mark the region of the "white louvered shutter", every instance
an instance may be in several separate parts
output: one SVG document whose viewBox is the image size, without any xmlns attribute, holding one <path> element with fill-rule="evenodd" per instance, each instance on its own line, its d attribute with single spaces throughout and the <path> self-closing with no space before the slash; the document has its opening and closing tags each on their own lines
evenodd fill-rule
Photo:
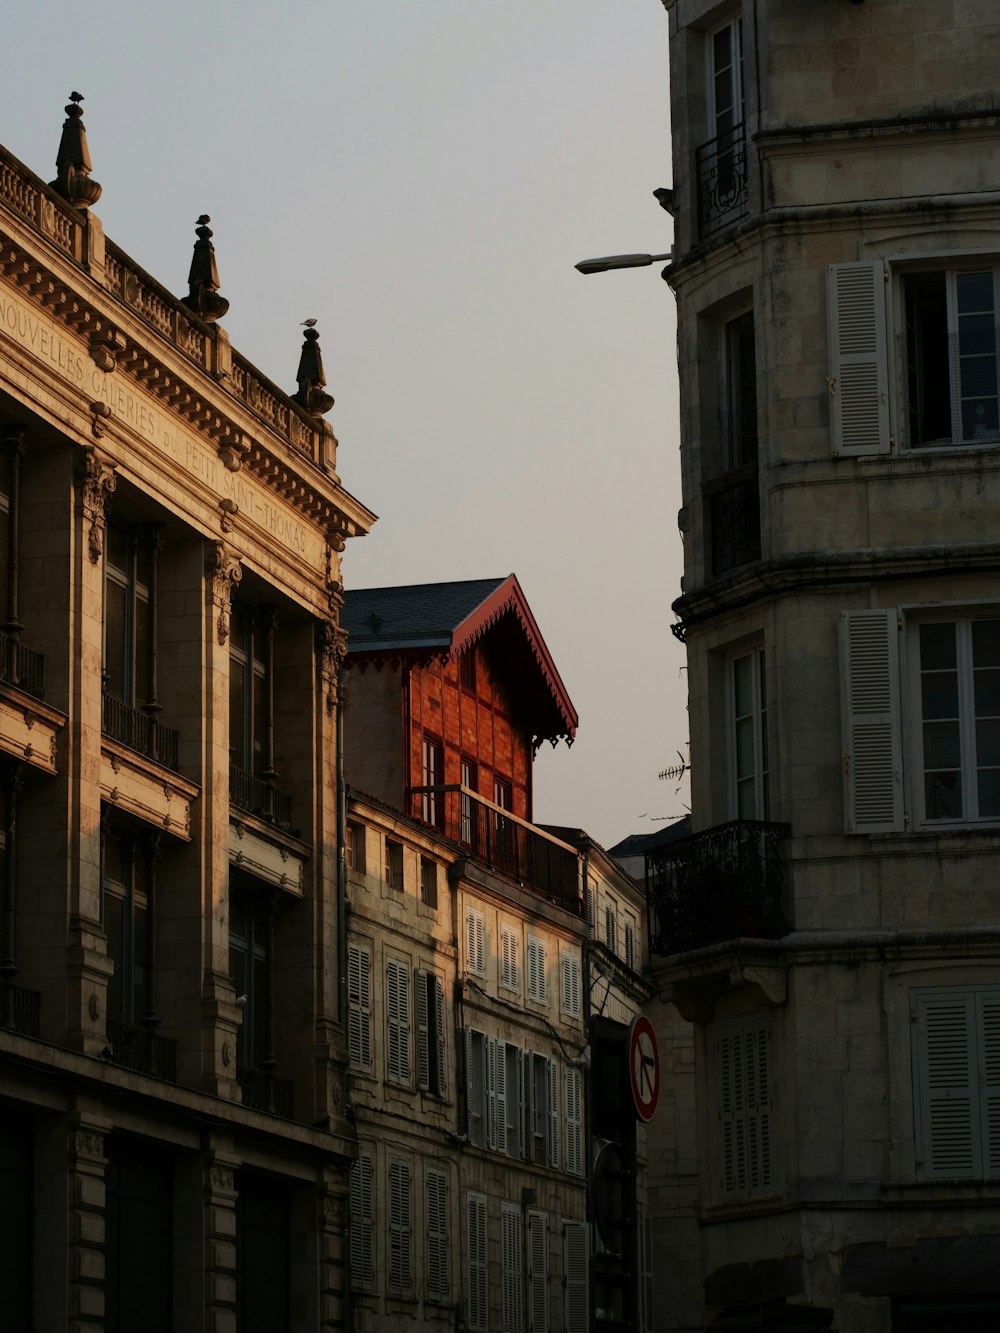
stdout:
<svg viewBox="0 0 1000 1333">
<path fill-rule="evenodd" d="M 507 1123 L 505 1043 L 501 1040 L 490 1039 L 489 1046 L 490 1081 L 490 1147 L 495 1151 L 506 1154 L 507 1150 Z"/>
<path fill-rule="evenodd" d="M 521 1081 L 521 1105 L 523 1132 L 522 1145 L 522 1155 L 526 1160 L 533 1161 L 534 1128 L 533 1113 L 534 1088 L 533 1071 L 534 1058 L 531 1052 L 523 1051 L 521 1061 L 522 1076 Z"/>
<path fill-rule="evenodd" d="M 564 953 L 561 960 L 562 992 L 562 1009 L 568 1016 L 579 1016 L 580 1010 L 580 968 L 578 960 L 572 955 Z"/>
<path fill-rule="evenodd" d="M 566 1170 L 574 1174 L 582 1174 L 583 1168 L 582 1139 L 582 1075 L 579 1069 L 567 1066 L 566 1073 Z"/>
<path fill-rule="evenodd" d="M 480 977 L 485 976 L 485 920 L 483 915 L 480 911 L 471 908 L 467 910 L 466 919 L 467 940 L 466 945 L 466 962 L 467 970 L 473 974 Z"/>
<path fill-rule="evenodd" d="M 468 1269 L 468 1322 L 470 1330 L 482 1333 L 486 1330 L 488 1317 L 487 1216 L 486 1198 L 482 1195 L 469 1193 L 467 1197 Z"/>
<path fill-rule="evenodd" d="M 626 965 L 629 969 L 634 970 L 636 965 L 635 946 L 635 926 L 630 922 L 626 922 L 624 938 L 625 946 L 625 959 Z"/>
<path fill-rule="evenodd" d="M 885 307 L 885 270 L 881 263 L 832 264 L 827 271 L 827 298 L 832 442 L 834 454 L 861 456 L 888 452 L 890 447 L 887 341 Z"/>
<path fill-rule="evenodd" d="M 411 1217 L 411 1172 L 408 1164 L 397 1161 L 389 1161 L 389 1269 L 388 1278 L 390 1290 L 399 1293 L 408 1291 L 412 1282 L 411 1238 L 412 1234 Z"/>
<path fill-rule="evenodd" d="M 446 1060 L 445 998 L 443 985 L 439 977 L 435 975 L 432 979 L 433 991 L 435 999 L 433 1022 L 433 1030 L 429 1038 L 437 1044 L 437 1087 L 433 1090 L 443 1097 L 447 1092 Z"/>
<path fill-rule="evenodd" d="M 548 1130 L 547 1157 L 549 1165 L 558 1168 L 559 1164 L 558 1085 L 558 1071 L 556 1063 L 551 1060 L 546 1060 L 546 1083 L 548 1118 Z"/>
<path fill-rule="evenodd" d="M 386 979 L 386 1005 L 388 1028 L 388 1074 L 391 1079 L 404 1083 L 409 1082 L 409 968 L 398 960 L 390 959 L 387 964 Z"/>
<path fill-rule="evenodd" d="M 350 1174 L 350 1258 L 352 1283 L 367 1288 L 373 1286 L 374 1276 L 373 1232 L 373 1192 L 372 1188 L 373 1162 L 371 1154 L 362 1151 L 352 1166 Z"/>
<path fill-rule="evenodd" d="M 430 1042 L 428 1004 L 428 975 L 425 971 L 417 969 L 414 974 L 414 982 L 417 1040 L 417 1075 L 418 1087 L 423 1090 L 429 1089 L 430 1052 Z"/>
<path fill-rule="evenodd" d="M 580 1221 L 563 1220 L 563 1276 L 564 1298 L 564 1327 L 567 1333 L 588 1333 L 589 1321 L 588 1298 L 588 1253 L 586 1224 Z"/>
<path fill-rule="evenodd" d="M 447 1179 L 444 1172 L 434 1169 L 428 1169 L 425 1182 L 426 1189 L 427 1263 L 426 1283 L 428 1297 L 440 1300 L 447 1298 L 449 1285 Z"/>
<path fill-rule="evenodd" d="M 1000 990 L 980 993 L 978 1000 L 978 1015 L 983 1116 L 984 1160 L 984 1172 L 987 1177 L 994 1178 L 1000 1176 Z"/>
<path fill-rule="evenodd" d="M 348 949 L 348 1029 L 349 1051 L 351 1066 L 357 1069 L 369 1069 L 371 1064 L 371 959 L 367 951 L 352 943 Z"/>
<path fill-rule="evenodd" d="M 522 1254 L 523 1248 L 520 1206 L 516 1203 L 504 1202 L 501 1209 L 502 1229 L 502 1333 L 522 1333 L 523 1327 Z"/>
<path fill-rule="evenodd" d="M 923 1178 L 973 1178 L 983 1175 L 979 1130 L 980 1112 L 977 1081 L 976 1018 L 975 996 L 970 992 L 942 992 L 919 995 L 916 1002 L 917 1073 L 915 1095 L 918 1112 L 917 1154 Z"/>
<path fill-rule="evenodd" d="M 844 747 L 845 823 L 847 833 L 868 833 L 903 830 L 904 826 L 897 617 L 895 609 L 845 612 L 841 614 L 840 629 Z"/>
<path fill-rule="evenodd" d="M 768 1027 L 745 1021 L 720 1030 L 717 1043 L 721 1189 L 724 1195 L 745 1196 L 770 1184 L 773 1179 L 771 1136 L 770 1041 Z"/>
<path fill-rule="evenodd" d="M 527 1214 L 527 1312 L 529 1333 L 549 1333 L 549 1305 L 547 1251 L 547 1217 L 543 1212 L 532 1211 Z"/>
</svg>

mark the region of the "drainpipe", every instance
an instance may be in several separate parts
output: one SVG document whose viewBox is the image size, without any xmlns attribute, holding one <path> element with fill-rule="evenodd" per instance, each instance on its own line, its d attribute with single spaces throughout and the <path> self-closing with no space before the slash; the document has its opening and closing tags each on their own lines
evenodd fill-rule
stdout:
<svg viewBox="0 0 1000 1333">
<path fill-rule="evenodd" d="M 347 687 L 347 670 L 341 669 L 338 674 L 337 709 L 335 732 L 336 802 L 337 865 L 336 876 L 336 899 L 338 946 L 338 969 L 337 1008 L 338 1022 L 342 1027 L 346 1024 L 347 1010 L 346 983 L 347 979 L 346 896 L 346 786 L 344 776 L 344 703 Z"/>
</svg>

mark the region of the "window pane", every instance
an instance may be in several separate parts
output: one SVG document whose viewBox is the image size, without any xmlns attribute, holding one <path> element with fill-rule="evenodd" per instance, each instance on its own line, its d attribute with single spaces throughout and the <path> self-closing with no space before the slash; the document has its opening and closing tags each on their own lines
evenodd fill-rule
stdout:
<svg viewBox="0 0 1000 1333">
<path fill-rule="evenodd" d="M 129 545 L 125 529 L 111 523 L 106 530 L 106 563 L 126 576 L 129 571 L 128 546 Z"/>
<path fill-rule="evenodd" d="M 134 696 L 132 701 L 147 701 L 148 695 L 151 628 L 149 602 L 142 596 L 137 596 L 135 604 L 134 648 L 135 665 L 134 670 Z"/>
<path fill-rule="evenodd" d="M 147 1004 L 146 984 L 147 916 L 145 908 L 134 904 L 133 910 L 132 965 L 132 1021 L 140 1024 L 146 1012 Z"/>
<path fill-rule="evenodd" d="M 974 670 L 975 713 L 977 717 L 993 717 L 1000 716 L 1000 669 Z"/>
<path fill-rule="evenodd" d="M 126 671 L 128 656 L 126 644 L 128 591 L 125 586 L 108 577 L 105 583 L 105 678 L 107 693 L 127 701 L 131 693 L 131 673 Z"/>
<path fill-rule="evenodd" d="M 955 668 L 956 662 L 955 623 L 928 623 L 920 626 L 920 656 L 922 670 L 929 670 Z"/>
<path fill-rule="evenodd" d="M 979 812 L 980 817 L 994 817 L 1000 815 L 1000 771 L 995 769 L 978 772 L 978 790 Z"/>
<path fill-rule="evenodd" d="M 752 659 L 748 656 L 736 660 L 733 664 L 734 694 L 735 713 L 738 717 L 752 713 L 753 703 L 753 698 L 751 664 Z"/>
<path fill-rule="evenodd" d="M 241 662 L 231 656 L 230 662 L 230 749 L 232 762 L 238 767 L 246 768 L 245 737 L 245 683 L 244 668 Z"/>
<path fill-rule="evenodd" d="M 961 754 L 959 724 L 955 722 L 937 722 L 925 723 L 923 729 L 924 751 L 924 765 L 926 769 L 958 769 L 961 764 Z"/>
<path fill-rule="evenodd" d="M 109 979 L 107 999 L 108 1013 L 110 1017 L 121 1020 L 125 1018 L 124 1007 L 124 922 L 125 908 L 124 899 L 117 894 L 106 890 L 104 896 L 104 926 L 107 939 L 107 954 L 114 962 L 114 975 Z"/>
<path fill-rule="evenodd" d="M 971 441 L 980 440 L 991 440 L 996 436 L 998 429 L 998 401 L 994 398 L 986 400 L 974 400 L 964 401 L 962 405 L 962 423 L 963 439 Z"/>
<path fill-rule="evenodd" d="M 956 278 L 958 309 L 960 314 L 971 312 L 994 311 L 994 288 L 992 271 L 973 273 L 959 273 Z"/>
<path fill-rule="evenodd" d="M 925 672 L 922 676 L 921 683 L 922 715 L 925 720 L 954 719 L 959 716 L 958 687 L 957 672 Z"/>
<path fill-rule="evenodd" d="M 252 752 L 253 760 L 253 775 L 258 775 L 263 771 L 264 765 L 263 743 L 265 732 L 265 683 L 263 674 L 255 670 L 253 678 Z"/>
<path fill-rule="evenodd" d="M 976 747 L 977 767 L 984 768 L 994 766 L 1000 766 L 1000 721 L 996 720 L 977 721 L 976 728 Z"/>
<path fill-rule="evenodd" d="M 925 775 L 925 798 L 927 819 L 959 818 L 962 814 L 961 775 L 957 773 L 936 774 L 929 773 Z"/>
<path fill-rule="evenodd" d="M 1000 667 L 1000 619 L 972 621 L 973 664 L 976 668 L 991 667 Z"/>
</svg>

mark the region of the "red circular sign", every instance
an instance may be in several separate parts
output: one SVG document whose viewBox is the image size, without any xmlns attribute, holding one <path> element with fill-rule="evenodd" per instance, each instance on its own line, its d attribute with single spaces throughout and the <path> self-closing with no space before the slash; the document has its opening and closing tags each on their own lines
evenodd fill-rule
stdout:
<svg viewBox="0 0 1000 1333">
<path fill-rule="evenodd" d="M 628 1048 L 629 1076 L 632 1093 L 638 1115 L 643 1121 L 648 1122 L 655 1112 L 659 1096 L 660 1070 L 657 1046 L 652 1024 L 646 1016 L 640 1014 L 635 1017 L 629 1029 Z"/>
</svg>

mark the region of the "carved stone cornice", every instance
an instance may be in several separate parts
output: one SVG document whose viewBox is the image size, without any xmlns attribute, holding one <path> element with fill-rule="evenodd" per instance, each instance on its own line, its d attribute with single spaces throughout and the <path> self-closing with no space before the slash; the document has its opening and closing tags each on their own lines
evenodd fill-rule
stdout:
<svg viewBox="0 0 1000 1333">
<path fill-rule="evenodd" d="M 84 446 L 77 465 L 78 501 L 83 519 L 90 524 L 88 550 L 91 562 L 96 564 L 101 558 L 103 551 L 103 535 L 105 527 L 105 511 L 107 498 L 116 488 L 117 482 L 113 465 L 92 446 Z"/>
<path fill-rule="evenodd" d="M 217 610 L 216 626 L 218 643 L 224 646 L 229 636 L 231 616 L 232 591 L 242 578 L 242 566 L 240 557 L 222 542 L 218 541 L 210 544 L 206 565 L 213 582 L 213 601 Z"/>
</svg>

